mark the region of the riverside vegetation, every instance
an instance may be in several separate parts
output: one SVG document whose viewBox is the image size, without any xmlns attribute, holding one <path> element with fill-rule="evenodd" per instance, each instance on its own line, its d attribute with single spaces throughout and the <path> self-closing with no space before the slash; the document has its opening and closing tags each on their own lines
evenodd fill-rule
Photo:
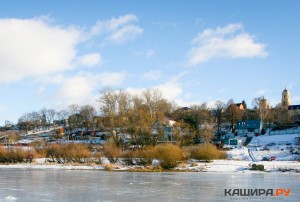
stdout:
<svg viewBox="0 0 300 202">
<path fill-rule="evenodd" d="M 123 151 L 114 144 L 112 143 L 108 143 L 101 146 L 94 146 L 82 144 L 52 144 L 41 146 L 37 144 L 32 145 L 32 149 L 28 150 L 11 148 L 6 148 L 0 147 L 0 163 L 25 163 L 36 158 L 45 158 L 45 161 L 53 163 L 64 164 L 96 164 L 103 165 L 103 159 L 105 158 L 112 164 L 118 163 L 127 166 L 152 166 L 153 160 L 158 160 L 158 163 L 154 167 L 154 171 L 160 170 L 169 170 L 176 167 L 180 163 L 184 162 L 191 159 L 208 162 L 214 159 L 226 159 L 226 153 L 217 149 L 214 145 L 208 144 L 204 144 L 197 146 L 183 148 L 177 145 L 167 144 L 163 144 L 155 146 L 148 146 L 141 149 L 129 150 Z M 105 165 L 109 170 L 109 165 Z"/>
</svg>

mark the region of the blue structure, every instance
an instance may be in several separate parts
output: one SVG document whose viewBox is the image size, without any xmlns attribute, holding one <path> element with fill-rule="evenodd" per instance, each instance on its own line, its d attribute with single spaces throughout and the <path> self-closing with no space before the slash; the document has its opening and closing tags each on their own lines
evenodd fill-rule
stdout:
<svg viewBox="0 0 300 202">
<path fill-rule="evenodd" d="M 260 133 L 260 125 L 261 121 L 259 120 L 242 120 L 244 121 L 240 121 L 237 123 L 237 127 L 236 132 L 237 136 L 244 137 L 253 137 L 255 135 Z"/>
</svg>

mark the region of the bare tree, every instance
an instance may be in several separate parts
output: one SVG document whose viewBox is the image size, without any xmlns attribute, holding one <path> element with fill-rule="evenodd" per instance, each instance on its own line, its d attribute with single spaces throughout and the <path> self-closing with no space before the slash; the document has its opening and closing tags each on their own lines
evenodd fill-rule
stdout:
<svg viewBox="0 0 300 202">
<path fill-rule="evenodd" d="M 30 114 L 28 113 L 26 113 L 24 114 L 18 119 L 18 123 L 20 127 L 21 128 L 25 128 L 27 134 L 29 130 L 31 125 L 30 120 Z"/>
<path fill-rule="evenodd" d="M 224 112 L 225 106 L 224 102 L 223 102 L 219 100 L 218 99 L 215 103 L 215 107 L 212 112 L 213 112 L 213 116 L 216 118 L 217 130 L 218 139 L 220 139 L 221 135 L 221 130 L 220 132 L 222 121 L 223 123 L 224 116 Z"/>
<path fill-rule="evenodd" d="M 267 101 L 264 97 L 257 97 L 259 98 L 255 98 L 252 100 L 252 104 L 254 108 L 254 109 L 259 116 L 260 120 L 261 120 L 260 125 L 260 131 L 261 133 L 263 128 L 264 122 L 270 111 L 270 108 Z"/>
<path fill-rule="evenodd" d="M 199 128 L 203 127 L 207 124 L 211 124 L 213 122 L 213 118 L 210 110 L 207 106 L 207 103 L 203 103 L 200 105 L 191 105 L 190 108 L 192 109 L 192 113 L 191 114 L 193 117 L 196 123 Z"/>
<path fill-rule="evenodd" d="M 79 114 L 82 115 L 83 119 L 84 119 L 84 123 L 83 123 L 86 128 L 86 129 L 90 129 L 93 125 L 94 116 L 96 115 L 96 111 L 94 107 L 90 105 L 85 105 L 81 107 L 80 106 L 80 110 Z"/>
<path fill-rule="evenodd" d="M 63 109 L 64 110 L 61 110 L 57 112 L 56 111 L 56 115 L 57 119 L 65 123 L 65 122 L 68 118 L 69 114 L 68 111 Z"/>
<path fill-rule="evenodd" d="M 68 106 L 68 113 L 71 117 L 71 115 L 79 114 L 80 108 L 80 106 L 76 104 L 72 104 Z"/>
<path fill-rule="evenodd" d="M 52 124 L 53 124 L 54 119 L 56 112 L 54 109 L 48 109 L 44 108 L 40 110 L 40 114 L 42 121 L 42 123 L 45 127 L 46 125 L 49 126 Z"/>
<path fill-rule="evenodd" d="M 105 88 L 100 91 L 100 94 L 101 92 L 100 99 L 98 100 L 100 103 L 100 111 L 103 117 L 104 125 L 104 126 L 108 127 L 111 132 L 114 142 L 119 146 L 119 140 L 117 136 L 117 131 L 119 116 L 119 105 L 118 101 L 119 97 L 118 91 L 114 90 L 110 88 Z"/>
</svg>

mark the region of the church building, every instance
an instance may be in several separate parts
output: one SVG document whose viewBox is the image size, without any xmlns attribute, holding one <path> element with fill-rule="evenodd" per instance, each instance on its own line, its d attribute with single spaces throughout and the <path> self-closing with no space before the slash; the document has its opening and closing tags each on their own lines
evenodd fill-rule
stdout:
<svg viewBox="0 0 300 202">
<path fill-rule="evenodd" d="M 282 96 L 281 105 L 282 110 L 288 110 L 288 111 L 291 116 L 293 116 L 294 121 L 296 122 L 300 122 L 300 105 L 291 105 L 290 96 L 290 95 L 289 91 L 285 88 L 286 89 L 282 92 Z"/>
</svg>

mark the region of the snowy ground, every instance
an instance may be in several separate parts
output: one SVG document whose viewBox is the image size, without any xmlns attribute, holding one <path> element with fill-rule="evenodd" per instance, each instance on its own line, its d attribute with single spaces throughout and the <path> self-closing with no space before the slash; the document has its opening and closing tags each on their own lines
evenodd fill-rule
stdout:
<svg viewBox="0 0 300 202">
<path fill-rule="evenodd" d="M 282 135 L 264 135 L 256 137 L 253 137 L 253 138 L 249 144 L 248 146 L 264 146 L 270 143 L 274 143 L 277 145 L 285 145 L 288 143 L 295 144 L 295 138 L 300 136 L 299 134 L 284 134 Z"/>
<path fill-rule="evenodd" d="M 215 160 L 209 163 L 199 162 L 192 161 L 186 164 L 182 164 L 174 169 L 177 171 L 181 171 L 186 172 L 184 171 L 201 172 L 217 172 L 221 173 L 234 172 L 245 172 L 249 173 L 254 172 L 260 172 L 258 171 L 251 171 L 250 168 L 253 161 L 229 160 Z M 74 170 L 105 170 L 105 166 L 93 165 L 72 165 L 56 164 L 44 163 L 44 159 L 39 159 L 40 163 L 34 163 L 30 164 L 28 163 L 20 164 L 16 164 L 0 165 L 0 169 L 6 169 L 10 168 L 19 169 L 51 169 Z M 255 164 L 263 164 L 265 168 L 266 172 L 285 172 L 287 171 L 300 173 L 300 162 L 294 161 L 262 161 L 260 162 L 255 162 Z M 141 166 L 123 166 L 119 164 L 111 165 L 112 170 L 119 171 L 126 171 L 131 170 Z"/>
<path fill-rule="evenodd" d="M 238 147 L 227 152 L 228 158 L 238 160 L 252 160 L 249 155 L 249 149 L 253 158 L 257 161 L 261 161 L 264 157 L 268 159 L 275 157 L 276 161 L 295 161 L 300 160 L 300 155 L 291 153 L 291 150 L 298 147 L 295 142 L 295 138 L 299 136 L 298 134 L 287 134 L 283 135 L 266 135 L 254 137 L 247 147 Z"/>
<path fill-rule="evenodd" d="M 213 162 L 209 163 L 198 163 L 190 164 L 186 167 L 179 167 L 178 170 L 187 170 L 203 172 L 249 172 L 258 172 L 250 170 L 252 162 L 253 161 L 249 161 L 227 160 L 214 160 Z M 255 162 L 255 164 L 260 164 L 264 165 L 265 171 L 268 172 L 281 172 L 290 171 L 300 173 L 300 163 L 296 161 L 265 161 L 261 162 Z"/>
</svg>

